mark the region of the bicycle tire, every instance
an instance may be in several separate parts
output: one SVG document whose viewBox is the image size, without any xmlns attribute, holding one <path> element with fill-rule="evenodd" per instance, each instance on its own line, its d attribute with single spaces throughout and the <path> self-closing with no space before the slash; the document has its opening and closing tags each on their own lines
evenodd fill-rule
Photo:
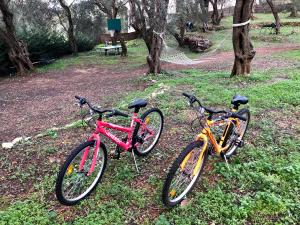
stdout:
<svg viewBox="0 0 300 225">
<path fill-rule="evenodd" d="M 250 120 L 250 112 L 249 110 L 244 108 L 238 111 L 237 114 L 245 117 L 245 115 L 247 119 L 246 122 L 245 120 L 246 124 L 245 128 L 243 132 L 240 136 L 239 138 L 242 140 L 244 139 L 246 131 L 247 131 Z M 226 157 L 229 158 L 236 153 L 236 151 L 238 147 L 237 145 L 234 145 L 226 151 L 225 154 Z M 232 134 L 232 130 L 231 128 L 231 132 L 226 135 L 225 140 L 226 140 L 225 144 Z"/>
<path fill-rule="evenodd" d="M 67 158 L 63 165 L 61 167 L 57 177 L 55 190 L 56 196 L 59 202 L 64 205 L 71 206 L 76 204 L 84 199 L 90 195 L 97 186 L 99 183 L 104 173 L 107 163 L 107 151 L 105 145 L 102 143 L 100 143 L 99 151 L 102 150 L 104 156 L 103 161 L 103 165 L 100 174 L 98 174 L 96 178 L 93 182 L 92 184 L 93 186 L 88 188 L 90 189 L 85 195 L 78 199 L 74 200 L 70 200 L 65 197 L 62 189 L 64 177 L 69 166 L 79 153 L 88 147 L 94 146 L 95 142 L 96 141 L 88 141 L 81 144 L 71 152 L 71 153 Z"/>
<path fill-rule="evenodd" d="M 163 129 L 164 121 L 164 117 L 162 111 L 157 108 L 153 108 L 146 111 L 146 112 L 141 115 L 140 119 L 144 122 L 147 117 L 148 116 L 152 113 L 158 113 L 158 114 L 160 118 L 160 126 L 159 131 L 157 135 L 151 145 L 144 151 L 142 151 L 138 148 L 134 147 L 133 150 L 136 155 L 141 156 L 145 156 L 149 154 L 154 148 L 158 142 L 160 138 Z M 138 133 L 140 128 L 140 125 L 141 124 L 137 123 L 134 130 L 133 135 L 133 140 L 132 142 L 134 146 L 137 142 Z"/>
<path fill-rule="evenodd" d="M 171 208 L 175 206 L 181 202 L 187 194 L 191 192 L 195 186 L 199 179 L 205 163 L 208 155 L 207 153 L 207 149 L 203 149 L 204 145 L 204 141 L 196 141 L 191 143 L 180 153 L 180 154 L 176 159 L 172 165 L 167 175 L 167 177 L 164 184 L 162 194 L 162 200 L 164 205 Z M 202 151 L 205 151 L 203 157 L 202 161 L 201 166 L 199 170 L 195 176 L 197 178 L 193 178 L 191 182 L 183 192 L 181 193 L 182 197 L 177 200 L 171 201 L 169 195 L 170 197 L 170 187 L 173 179 L 176 173 L 184 159 L 186 158 L 188 154 L 196 148 L 202 148 Z"/>
</svg>

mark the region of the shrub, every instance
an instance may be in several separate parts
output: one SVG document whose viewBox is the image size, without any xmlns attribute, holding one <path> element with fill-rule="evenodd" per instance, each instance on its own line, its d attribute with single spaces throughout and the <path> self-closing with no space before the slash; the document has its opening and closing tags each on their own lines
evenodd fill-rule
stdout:
<svg viewBox="0 0 300 225">
<path fill-rule="evenodd" d="M 82 34 L 84 33 L 80 33 L 76 35 L 76 40 L 78 47 L 78 51 L 81 52 L 88 51 L 92 50 L 95 46 L 96 44 L 91 38 L 86 35 Z"/>
<path fill-rule="evenodd" d="M 28 47 L 28 52 L 29 50 L 31 60 L 34 61 L 45 59 L 56 58 L 71 53 L 68 43 L 64 36 L 55 32 L 51 32 L 46 30 L 42 30 L 36 29 L 38 30 L 33 30 L 29 32 L 25 32 L 18 34 L 19 38 L 26 42 Z"/>
<path fill-rule="evenodd" d="M 33 62 L 42 60 L 46 60 L 61 57 L 68 54 L 71 54 L 71 50 L 67 40 L 65 37 L 57 32 L 50 31 L 46 29 L 32 29 L 34 30 L 19 32 L 17 36 L 27 44 L 30 57 Z M 0 40 L 0 75 L 9 73 L 9 68 L 11 65 L 7 53 L 7 48 L 2 40 Z M 78 46 L 78 51 L 80 52 L 92 50 L 95 45 L 94 41 L 86 35 L 80 33 L 76 35 L 76 39 Z"/>
</svg>

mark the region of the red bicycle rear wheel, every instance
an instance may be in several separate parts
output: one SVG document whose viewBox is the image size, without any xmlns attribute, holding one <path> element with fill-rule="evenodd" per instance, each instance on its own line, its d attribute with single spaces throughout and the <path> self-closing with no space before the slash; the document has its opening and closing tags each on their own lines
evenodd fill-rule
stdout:
<svg viewBox="0 0 300 225">
<path fill-rule="evenodd" d="M 138 124 L 137 123 L 133 134 L 133 143 L 138 143 L 137 147 L 133 148 L 135 154 L 139 156 L 145 156 L 149 154 L 154 148 L 158 142 L 162 132 L 163 128 L 164 118 L 162 113 L 159 109 L 155 108 L 153 108 L 143 113 L 140 119 L 147 124 L 146 128 L 145 129 Z M 153 136 L 152 134 L 151 136 L 150 132 L 154 132 Z"/>
</svg>

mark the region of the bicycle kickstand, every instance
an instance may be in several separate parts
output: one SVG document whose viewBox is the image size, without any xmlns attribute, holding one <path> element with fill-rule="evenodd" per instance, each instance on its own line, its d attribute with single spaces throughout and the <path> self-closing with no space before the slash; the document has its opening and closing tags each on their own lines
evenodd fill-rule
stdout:
<svg viewBox="0 0 300 225">
<path fill-rule="evenodd" d="M 135 156 L 133 149 L 132 152 L 131 150 L 132 154 L 135 166 L 137 173 L 139 173 L 138 165 L 137 164 Z"/>
<path fill-rule="evenodd" d="M 227 167 L 230 172 L 230 169 L 228 161 L 226 155 L 223 156 Z"/>
</svg>

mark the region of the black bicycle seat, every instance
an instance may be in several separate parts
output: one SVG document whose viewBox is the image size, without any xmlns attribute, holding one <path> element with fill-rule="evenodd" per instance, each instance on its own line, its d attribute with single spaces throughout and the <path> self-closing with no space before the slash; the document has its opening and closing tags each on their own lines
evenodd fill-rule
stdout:
<svg viewBox="0 0 300 225">
<path fill-rule="evenodd" d="M 128 105 L 129 110 L 130 109 L 134 108 L 136 113 L 140 110 L 140 108 L 146 107 L 148 103 L 147 102 L 146 100 L 142 99 L 137 99 L 135 100 L 131 103 Z"/>
<path fill-rule="evenodd" d="M 235 105 L 246 104 L 248 103 L 248 98 L 244 96 L 237 95 L 235 96 L 234 96 L 231 102 L 231 104 Z"/>
</svg>

